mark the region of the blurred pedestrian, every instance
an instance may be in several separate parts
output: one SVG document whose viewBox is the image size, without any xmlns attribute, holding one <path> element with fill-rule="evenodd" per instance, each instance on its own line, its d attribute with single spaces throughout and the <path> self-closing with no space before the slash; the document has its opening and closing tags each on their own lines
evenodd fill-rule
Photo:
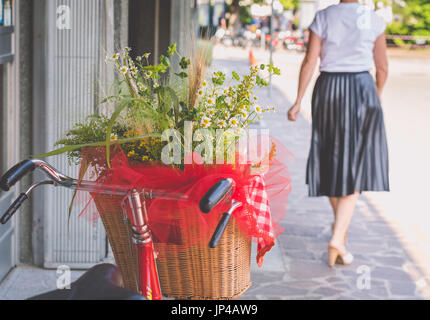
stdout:
<svg viewBox="0 0 430 320">
<path fill-rule="evenodd" d="M 306 182 L 309 187 L 309 196 L 327 196 L 334 212 L 333 234 L 329 246 L 329 265 L 333 266 L 336 262 L 350 265 L 354 257 L 346 250 L 346 235 L 358 196 L 363 191 L 389 191 L 388 162 L 388 151 L 384 121 L 380 98 L 387 77 L 388 65 L 386 54 L 385 25 L 380 17 L 354 0 L 343 0 L 337 5 L 333 5 L 317 13 L 310 27 L 311 32 L 309 47 L 300 70 L 298 93 L 295 103 L 288 111 L 288 120 L 295 121 L 300 110 L 303 96 L 310 81 L 319 56 L 320 60 L 320 74 L 316 82 L 312 97 L 312 136 L 306 171 Z M 376 83 L 369 72 L 372 68 L 374 63 L 376 67 Z"/>
</svg>

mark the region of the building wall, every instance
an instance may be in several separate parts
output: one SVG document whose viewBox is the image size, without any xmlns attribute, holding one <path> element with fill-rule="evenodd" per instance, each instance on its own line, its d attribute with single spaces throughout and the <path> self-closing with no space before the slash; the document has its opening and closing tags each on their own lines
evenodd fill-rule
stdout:
<svg viewBox="0 0 430 320">
<path fill-rule="evenodd" d="M 19 39 L 17 42 L 17 49 L 19 52 L 16 62 L 19 68 L 18 88 L 19 92 L 19 122 L 24 125 L 19 126 L 19 155 L 20 159 L 27 159 L 32 153 L 32 116 L 33 98 L 32 94 L 33 86 L 33 32 L 33 6 L 34 2 L 31 0 L 21 0 L 16 3 L 19 16 L 18 23 L 18 32 L 16 35 Z M 19 257 L 20 262 L 29 264 L 33 263 L 32 234 L 32 204 L 33 198 L 29 201 L 23 204 L 18 219 L 18 237 L 20 246 Z M 20 192 L 24 192 L 31 184 L 32 178 L 30 175 L 21 180 L 20 187 Z"/>
<path fill-rule="evenodd" d="M 52 62 L 46 60 L 48 47 L 47 36 L 40 27 L 47 23 L 54 24 L 56 18 L 55 11 L 46 12 L 48 0 L 15 0 L 19 16 L 16 38 L 16 42 L 18 74 L 16 86 L 19 100 L 19 143 L 16 150 L 20 159 L 48 150 L 53 147 L 45 140 L 48 135 L 48 128 L 42 127 L 46 117 L 44 109 L 47 103 L 44 96 L 53 88 L 46 87 L 46 77 L 51 77 L 50 73 L 42 72 L 48 70 L 48 64 Z M 149 40 L 141 42 L 141 47 L 137 46 L 139 50 L 163 52 L 172 42 L 176 42 L 183 53 L 191 37 L 192 23 L 194 16 L 193 8 L 194 0 L 148 0 L 140 1 L 141 13 L 149 15 L 153 20 L 146 23 L 145 28 Z M 27 203 L 22 208 L 16 219 L 18 227 L 18 262 L 43 266 L 46 260 L 46 234 L 48 226 L 45 209 L 53 205 L 53 197 L 44 197 L 42 193 L 35 193 Z M 143 39 L 141 31 L 129 17 L 130 12 L 129 7 L 134 0 L 105 0 L 112 3 L 113 8 L 112 12 L 105 12 L 109 17 L 106 28 L 112 28 L 113 33 L 104 40 L 108 47 L 117 49 L 127 46 L 133 46 L 133 41 L 139 41 Z M 26 177 L 20 185 L 20 190 L 24 192 L 31 183 L 34 177 Z M 159 7 L 157 16 L 150 9 L 150 1 Z M 68 203 L 64 203 L 60 206 L 66 211 L 61 214 L 67 214 Z M 129 36 L 134 29 L 136 37 L 130 40 Z M 112 74 L 105 73 L 102 79 L 108 79 Z"/>
</svg>

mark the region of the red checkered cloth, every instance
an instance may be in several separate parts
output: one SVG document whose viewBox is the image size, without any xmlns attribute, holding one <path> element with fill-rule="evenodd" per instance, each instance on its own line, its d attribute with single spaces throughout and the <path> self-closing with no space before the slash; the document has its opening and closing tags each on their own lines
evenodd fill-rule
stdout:
<svg viewBox="0 0 430 320">
<path fill-rule="evenodd" d="M 272 217 L 265 183 L 263 177 L 259 175 L 252 177 L 245 193 L 248 205 L 253 208 L 253 219 L 255 226 L 255 231 L 254 235 L 257 239 L 258 243 L 257 250 L 257 263 L 260 268 L 262 266 L 265 253 L 269 251 L 275 244 L 275 235 L 272 221 Z"/>
</svg>

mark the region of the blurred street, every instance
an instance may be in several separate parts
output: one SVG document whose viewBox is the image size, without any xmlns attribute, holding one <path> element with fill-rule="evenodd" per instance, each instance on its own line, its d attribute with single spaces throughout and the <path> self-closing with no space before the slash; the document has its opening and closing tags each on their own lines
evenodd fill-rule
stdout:
<svg viewBox="0 0 430 320">
<path fill-rule="evenodd" d="M 365 192 L 360 196 L 350 229 L 348 247 L 356 257 L 352 266 L 338 266 L 332 269 L 327 266 L 327 245 L 330 238 L 330 226 L 332 222 L 332 212 L 326 197 L 312 198 L 307 197 L 307 187 L 305 183 L 305 170 L 310 140 L 310 100 L 313 84 L 308 89 L 300 118 L 294 123 L 287 121 L 285 114 L 296 95 L 299 67 L 304 54 L 281 51 L 274 53 L 274 64 L 281 68 L 282 76 L 274 78 L 271 98 L 267 89 L 261 90 L 259 96 L 261 105 L 277 106 L 276 114 L 267 114 L 259 127 L 269 128 L 271 135 L 279 139 L 296 156 L 290 167 L 293 190 L 288 201 L 289 207 L 283 225 L 286 230 L 280 237 L 276 247 L 268 254 L 262 269 L 254 267 L 252 275 L 253 286 L 241 298 L 250 299 L 417 299 L 430 297 L 430 239 L 426 231 L 430 225 L 429 211 L 426 203 L 427 183 L 430 179 L 430 174 L 425 165 L 430 153 L 430 147 L 427 139 L 430 135 L 430 128 L 427 123 L 430 118 L 428 82 L 430 84 L 430 60 L 424 56 L 415 56 L 410 53 L 401 54 L 394 52 L 396 57 L 390 58 L 390 75 L 383 98 L 383 105 L 389 143 L 391 192 Z M 232 68 L 246 71 L 249 66 L 249 50 L 218 46 L 214 52 L 214 69 L 222 69 L 227 72 Z M 253 50 L 257 63 L 269 61 L 268 52 Z M 366 272 L 370 270 L 370 287 L 360 285 Z"/>
</svg>

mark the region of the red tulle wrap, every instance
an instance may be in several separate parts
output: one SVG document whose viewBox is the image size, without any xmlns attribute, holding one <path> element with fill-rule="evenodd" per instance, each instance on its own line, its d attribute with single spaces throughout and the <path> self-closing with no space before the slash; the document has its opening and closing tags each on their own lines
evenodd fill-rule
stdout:
<svg viewBox="0 0 430 320">
<path fill-rule="evenodd" d="M 102 160 L 106 158 L 104 148 L 86 148 L 82 150 L 82 160 L 80 174 L 80 179 L 98 181 L 98 190 L 102 190 L 106 185 L 112 185 L 141 190 L 161 190 L 165 195 L 172 194 L 181 194 L 177 200 L 168 200 L 161 198 L 146 201 L 146 205 L 149 219 L 148 223 L 153 235 L 154 242 L 159 242 L 184 245 L 191 245 L 197 241 L 204 241 L 208 242 L 219 221 L 220 213 L 228 211 L 232 199 L 242 202 L 243 206 L 233 212 L 233 216 L 243 233 L 257 242 L 257 264 L 261 266 L 266 252 L 270 250 L 275 243 L 275 239 L 284 229 L 278 224 L 284 217 L 286 213 L 288 195 L 291 191 L 290 177 L 286 163 L 292 158 L 292 154 L 275 139 L 270 138 L 276 145 L 276 156 L 271 159 L 269 169 L 263 174 L 255 174 L 251 168 L 251 164 L 226 164 L 208 165 L 195 163 L 184 166 L 183 170 L 176 167 L 163 165 L 159 163 L 131 163 L 126 157 L 119 147 L 111 153 L 111 165 L 109 169 Z M 231 177 L 235 184 L 235 190 L 231 198 L 227 199 L 218 205 L 208 214 L 202 213 L 199 208 L 199 202 L 201 198 L 219 179 Z M 97 190 L 91 193 L 91 198 L 84 201 L 85 207 L 80 214 L 92 221 L 104 212 L 98 212 L 91 200 L 98 194 Z M 182 233 L 177 231 L 182 228 L 187 228 L 192 236 L 185 239 Z M 78 200 L 83 197 L 75 197 L 75 206 Z"/>
</svg>

